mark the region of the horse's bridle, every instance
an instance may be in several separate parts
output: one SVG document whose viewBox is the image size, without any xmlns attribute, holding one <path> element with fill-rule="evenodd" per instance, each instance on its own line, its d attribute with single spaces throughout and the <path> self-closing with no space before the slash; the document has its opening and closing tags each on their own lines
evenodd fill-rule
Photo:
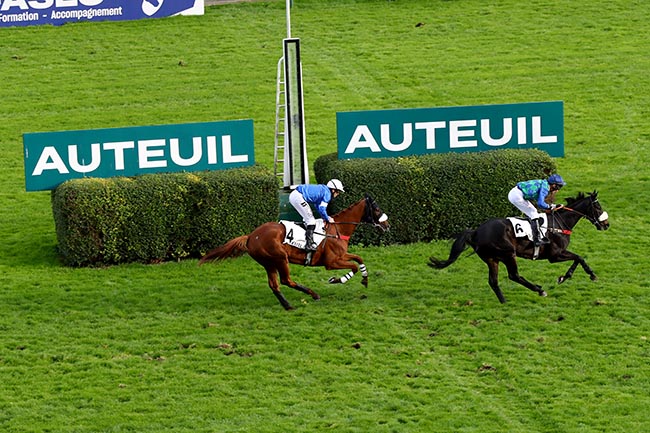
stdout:
<svg viewBox="0 0 650 433">
<path fill-rule="evenodd" d="M 381 227 L 381 223 L 385 222 L 389 218 L 383 211 L 381 216 L 375 220 L 373 211 L 376 209 L 380 210 L 376 202 L 369 196 L 365 196 L 366 204 L 365 212 L 363 221 L 377 227 Z"/>
<path fill-rule="evenodd" d="M 389 218 L 383 211 L 381 216 L 375 220 L 373 213 L 373 210 L 378 207 L 375 200 L 371 198 L 368 194 L 365 198 L 366 206 L 365 205 L 364 215 L 361 221 L 357 222 L 340 221 L 332 223 L 328 223 L 334 225 L 336 230 L 336 238 L 345 238 L 338 232 L 338 225 L 344 224 L 357 225 L 364 223 L 372 224 L 373 226 L 382 228 L 381 223 L 385 222 Z"/>
<path fill-rule="evenodd" d="M 563 206 L 562 209 L 578 214 L 581 217 L 585 218 L 594 225 L 598 227 L 598 226 L 602 227 L 602 222 L 608 220 L 608 216 L 607 212 L 603 210 L 601 214 L 597 217 L 594 217 L 585 213 L 576 210 L 567 206 Z M 595 205 L 598 201 L 597 197 L 596 199 L 591 199 L 590 206 L 590 210 L 595 210 Z M 562 223 L 564 223 L 560 216 L 556 215 L 558 220 Z M 596 212 L 590 212 L 594 214 Z"/>
</svg>

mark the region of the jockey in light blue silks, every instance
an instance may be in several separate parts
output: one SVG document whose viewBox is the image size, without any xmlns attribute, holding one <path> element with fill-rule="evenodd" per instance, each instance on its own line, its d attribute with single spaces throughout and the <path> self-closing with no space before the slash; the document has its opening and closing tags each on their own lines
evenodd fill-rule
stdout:
<svg viewBox="0 0 650 433">
<path fill-rule="evenodd" d="M 306 228 L 306 232 L 305 236 L 306 240 L 305 249 L 309 251 L 313 251 L 317 248 L 313 240 L 313 235 L 315 228 L 315 219 L 313 213 L 309 204 L 315 204 L 320 215 L 326 223 L 334 223 L 334 219 L 327 214 L 327 207 L 332 198 L 336 198 L 341 192 L 345 192 L 341 181 L 337 179 L 332 179 L 326 185 L 320 184 L 302 184 L 297 186 L 291 193 L 288 200 L 302 217 Z"/>
<path fill-rule="evenodd" d="M 542 222 L 542 218 L 536 209 L 551 210 L 557 207 L 555 204 L 547 204 L 545 200 L 549 194 L 560 189 L 566 184 L 560 175 L 554 174 L 547 179 L 538 179 L 519 182 L 516 186 L 511 189 L 508 195 L 509 201 L 530 219 L 533 236 L 535 246 L 539 246 L 550 242 L 546 236 L 541 236 L 539 226 Z M 531 201 L 533 199 L 537 207 Z"/>
</svg>

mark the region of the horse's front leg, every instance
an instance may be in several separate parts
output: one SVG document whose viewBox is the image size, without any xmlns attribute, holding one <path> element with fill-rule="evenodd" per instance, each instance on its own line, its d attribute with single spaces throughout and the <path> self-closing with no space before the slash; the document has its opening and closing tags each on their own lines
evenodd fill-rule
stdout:
<svg viewBox="0 0 650 433">
<path fill-rule="evenodd" d="M 573 274 L 579 263 L 581 265 L 585 272 L 589 275 L 591 280 L 593 281 L 597 280 L 597 277 L 593 271 L 582 257 L 574 253 L 565 250 L 560 255 L 548 260 L 552 263 L 556 262 L 573 260 L 572 264 L 567 271 L 563 276 L 558 277 L 558 284 L 560 284 L 572 277 Z"/>
<path fill-rule="evenodd" d="M 330 284 L 343 284 L 348 281 L 360 270 L 362 274 L 362 279 L 361 283 L 366 287 L 368 286 L 368 274 L 367 269 L 361 257 L 353 254 L 346 254 L 335 262 L 329 263 L 325 268 L 329 270 L 334 269 L 350 269 L 350 272 L 340 277 L 332 277 L 328 280 Z M 354 262 L 359 263 L 358 267 Z"/>
</svg>

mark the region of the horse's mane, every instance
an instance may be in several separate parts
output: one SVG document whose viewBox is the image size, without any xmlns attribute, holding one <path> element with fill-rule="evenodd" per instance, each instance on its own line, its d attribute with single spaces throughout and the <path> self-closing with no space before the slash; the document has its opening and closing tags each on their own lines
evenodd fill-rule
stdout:
<svg viewBox="0 0 650 433">
<path fill-rule="evenodd" d="M 342 214 L 348 211 L 353 207 L 359 204 L 363 199 L 361 199 L 351 204 L 346 208 L 336 213 L 334 216 Z"/>
<path fill-rule="evenodd" d="M 576 202 L 584 199 L 587 197 L 587 193 L 581 192 L 580 191 L 576 197 L 569 197 L 565 198 L 567 205 L 571 205 Z M 594 197 L 598 194 L 595 190 L 594 192 L 589 195 L 593 197 Z"/>
</svg>

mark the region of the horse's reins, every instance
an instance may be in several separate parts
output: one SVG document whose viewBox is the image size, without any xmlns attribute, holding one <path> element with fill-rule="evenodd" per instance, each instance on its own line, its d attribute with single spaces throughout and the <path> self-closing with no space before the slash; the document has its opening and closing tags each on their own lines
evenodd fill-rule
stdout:
<svg viewBox="0 0 650 433">
<path fill-rule="evenodd" d="M 350 236 L 345 235 L 341 235 L 339 232 L 338 227 L 339 224 L 347 224 L 358 225 L 362 223 L 360 222 L 335 222 L 333 223 L 327 223 L 333 225 L 335 225 L 334 226 L 336 230 L 336 236 L 328 235 L 324 236 L 327 238 L 330 237 L 338 239 L 346 240 L 346 241 L 350 239 Z"/>
<path fill-rule="evenodd" d="M 566 228 L 562 228 L 562 226 L 566 227 L 567 225 L 564 220 L 560 215 L 556 214 L 551 214 L 557 218 L 551 218 L 549 222 L 549 229 L 556 232 L 569 236 L 572 234 L 572 230 Z M 563 206 L 563 209 L 577 213 L 581 214 L 581 216 L 585 216 L 579 212 L 574 210 L 574 209 Z M 555 223 L 557 221 L 559 224 L 559 228 L 553 227 L 552 223 Z"/>
<path fill-rule="evenodd" d="M 562 209 L 566 209 L 566 210 L 577 214 L 581 217 L 584 217 L 589 220 L 592 224 L 596 224 L 597 220 L 590 218 L 587 214 L 566 206 L 562 206 Z M 561 228 L 556 229 L 553 227 L 548 227 L 553 230 L 556 230 L 562 234 L 571 235 L 572 231 L 568 229 L 559 227 Z M 562 225 L 566 226 L 566 224 L 560 215 L 555 214 L 558 220 Z M 593 208 L 594 205 L 593 200 L 590 204 Z M 553 219 L 551 220 L 554 222 L 557 220 Z"/>
<path fill-rule="evenodd" d="M 333 224 L 336 230 L 336 236 L 332 236 L 326 234 L 325 239 L 329 237 L 340 239 L 348 241 L 351 236 L 345 235 L 341 235 L 338 229 L 338 225 L 345 224 L 355 225 L 359 225 L 367 221 L 351 222 L 341 221 L 343 222 L 339 222 L 327 223 L 328 224 Z M 365 213 L 364 217 L 372 220 L 370 208 L 372 207 L 372 203 L 366 198 L 366 204 Z"/>
</svg>

